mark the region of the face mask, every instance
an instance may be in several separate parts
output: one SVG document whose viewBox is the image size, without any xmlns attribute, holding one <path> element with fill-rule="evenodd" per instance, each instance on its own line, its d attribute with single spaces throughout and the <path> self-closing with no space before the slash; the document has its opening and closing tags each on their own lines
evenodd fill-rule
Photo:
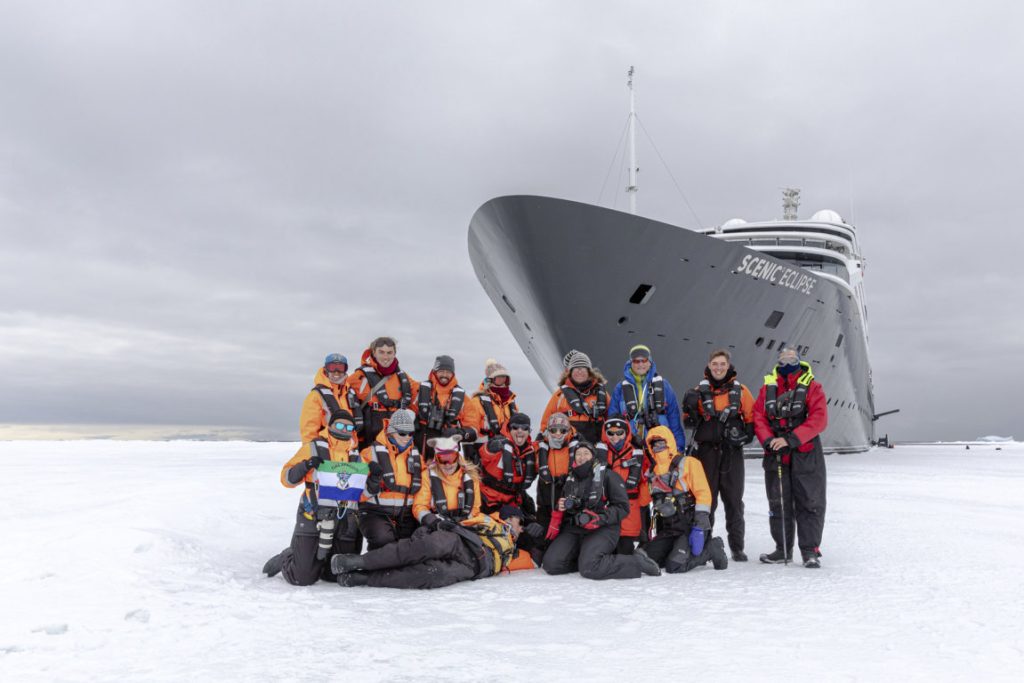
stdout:
<svg viewBox="0 0 1024 683">
<path fill-rule="evenodd" d="M 592 474 L 593 468 L 593 461 L 591 460 L 582 464 L 574 466 L 572 470 L 574 477 L 578 479 L 583 479 L 588 477 Z"/>
<path fill-rule="evenodd" d="M 799 361 L 793 361 L 792 363 L 788 363 L 784 364 L 781 362 L 777 367 L 778 373 L 782 375 L 787 376 L 800 369 Z"/>
</svg>

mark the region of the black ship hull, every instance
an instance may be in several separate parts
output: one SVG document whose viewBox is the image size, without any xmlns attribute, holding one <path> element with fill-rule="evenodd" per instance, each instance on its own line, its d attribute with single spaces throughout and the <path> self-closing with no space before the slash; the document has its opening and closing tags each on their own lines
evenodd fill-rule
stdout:
<svg viewBox="0 0 1024 683">
<path fill-rule="evenodd" d="M 475 213 L 469 226 L 469 253 L 477 277 L 543 382 L 553 390 L 562 368 L 561 357 L 572 347 L 585 351 L 612 382 L 617 379 L 629 347 L 642 342 L 652 348 L 660 372 L 680 391 L 698 383 L 712 349 L 729 348 L 740 379 L 756 394 L 783 343 L 801 347 L 803 359 L 811 363 L 829 398 L 829 425 L 822 437 L 826 452 L 858 452 L 872 447 L 874 410 L 867 344 L 860 309 L 850 290 L 836 282 L 751 249 L 668 224 L 587 204 L 536 196 L 509 196 L 490 200 Z M 765 261 L 755 270 L 753 258 Z"/>
</svg>

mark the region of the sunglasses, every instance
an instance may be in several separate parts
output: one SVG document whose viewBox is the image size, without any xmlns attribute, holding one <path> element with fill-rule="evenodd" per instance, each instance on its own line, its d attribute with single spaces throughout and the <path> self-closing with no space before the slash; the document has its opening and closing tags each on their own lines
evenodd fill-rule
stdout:
<svg viewBox="0 0 1024 683">
<path fill-rule="evenodd" d="M 552 434 L 566 434 L 570 431 L 568 428 L 556 427 L 549 427 L 547 431 Z"/>
<path fill-rule="evenodd" d="M 521 431 L 528 432 L 530 431 L 530 427 L 522 426 L 511 426 L 509 431 Z"/>
<path fill-rule="evenodd" d="M 626 434 L 625 430 L 618 429 L 616 430 L 606 430 L 607 436 L 622 436 Z"/>
<path fill-rule="evenodd" d="M 651 361 L 647 358 L 634 358 L 633 360 L 632 358 L 632 363 L 648 363 Z"/>
<path fill-rule="evenodd" d="M 337 364 L 333 363 L 325 366 L 326 373 L 343 373 L 347 372 L 347 366 L 343 364 Z"/>
<path fill-rule="evenodd" d="M 333 426 L 333 430 L 341 432 L 354 432 L 356 428 L 354 424 L 346 423 L 335 423 Z"/>
<path fill-rule="evenodd" d="M 398 436 L 403 436 L 405 437 L 412 436 L 415 432 L 398 430 L 394 430 L 394 434 Z"/>
</svg>

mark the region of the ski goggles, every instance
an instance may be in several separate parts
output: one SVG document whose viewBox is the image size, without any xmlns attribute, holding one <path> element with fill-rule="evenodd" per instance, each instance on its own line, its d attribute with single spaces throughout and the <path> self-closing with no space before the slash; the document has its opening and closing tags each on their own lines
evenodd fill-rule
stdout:
<svg viewBox="0 0 1024 683">
<path fill-rule="evenodd" d="M 356 428 L 354 424 L 341 422 L 337 422 L 332 425 L 332 429 L 337 432 L 354 432 Z"/>
<path fill-rule="evenodd" d="M 344 364 L 340 363 L 330 363 L 324 366 L 327 373 L 343 373 L 347 372 L 348 366 Z"/>
<path fill-rule="evenodd" d="M 668 449 L 667 441 L 662 440 L 656 440 L 651 443 L 651 448 L 652 452 L 657 453 L 661 452 Z"/>
<path fill-rule="evenodd" d="M 788 358 L 784 360 L 780 359 L 777 364 L 782 367 L 791 367 L 799 365 L 799 360 L 794 358 Z"/>
<path fill-rule="evenodd" d="M 454 464 L 458 459 L 459 451 L 455 450 L 440 450 L 435 452 L 435 460 L 442 464 Z"/>
</svg>

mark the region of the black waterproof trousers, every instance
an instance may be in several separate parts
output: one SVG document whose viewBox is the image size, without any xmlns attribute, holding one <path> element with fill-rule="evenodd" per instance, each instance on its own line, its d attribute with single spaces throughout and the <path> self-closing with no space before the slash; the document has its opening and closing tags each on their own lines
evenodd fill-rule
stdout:
<svg viewBox="0 0 1024 683">
<path fill-rule="evenodd" d="M 455 583 L 493 574 L 493 556 L 488 551 L 477 555 L 457 533 L 445 531 L 431 531 L 421 526 L 410 538 L 402 539 L 378 549 L 367 552 L 363 557 L 369 580 L 367 585 L 377 587 L 430 589 L 447 586 Z"/>
<path fill-rule="evenodd" d="M 804 557 L 817 554 L 822 538 L 826 506 L 826 472 L 825 459 L 819 438 L 815 438 L 813 450 L 807 453 L 791 452 L 791 464 L 781 464 L 781 480 L 779 473 L 779 458 L 773 453 L 764 458 L 765 483 L 769 506 L 770 532 L 778 550 L 783 548 L 783 520 L 785 523 L 785 542 L 787 555 L 791 555 L 794 542 L 794 527 L 798 537 L 799 547 Z"/>
<path fill-rule="evenodd" d="M 734 552 L 744 550 L 745 527 L 743 498 L 745 482 L 745 471 L 742 447 L 733 445 L 727 442 L 702 442 L 697 444 L 696 456 L 702 464 L 712 495 L 712 503 L 710 520 L 714 529 L 715 516 L 720 496 L 724 507 L 729 548 Z"/>
<path fill-rule="evenodd" d="M 592 531 L 585 531 L 577 529 L 564 529 L 551 543 L 544 554 L 542 566 L 546 573 L 553 575 L 564 574 L 579 571 L 580 575 L 586 578 L 598 580 L 609 579 L 638 579 L 642 573 L 634 556 L 614 554 L 619 538 L 619 529 L 616 525 L 601 527 Z"/>
<path fill-rule="evenodd" d="M 705 534 L 705 544 L 701 554 L 697 556 L 692 555 L 688 541 L 689 530 L 685 533 L 678 534 L 672 533 L 663 533 L 658 535 L 645 546 L 645 551 L 650 558 L 654 560 L 669 573 L 685 573 L 696 567 L 706 564 L 711 558 L 711 534 Z"/>
<path fill-rule="evenodd" d="M 358 517 L 360 529 L 368 544 L 368 550 L 374 550 L 395 542 L 400 539 L 409 538 L 418 527 L 418 523 L 412 515 L 411 505 L 404 508 L 396 515 L 375 506 L 360 508 Z"/>
<path fill-rule="evenodd" d="M 311 585 L 320 580 L 334 581 L 336 577 L 330 571 L 330 559 L 335 554 L 359 554 L 362 549 L 362 537 L 358 527 L 355 513 L 350 511 L 337 521 L 334 533 L 332 548 L 325 559 L 317 559 L 318 543 L 318 532 L 316 522 L 305 517 L 301 505 L 297 513 L 297 519 L 290 546 L 283 553 L 281 572 L 286 581 L 294 585 Z"/>
</svg>

